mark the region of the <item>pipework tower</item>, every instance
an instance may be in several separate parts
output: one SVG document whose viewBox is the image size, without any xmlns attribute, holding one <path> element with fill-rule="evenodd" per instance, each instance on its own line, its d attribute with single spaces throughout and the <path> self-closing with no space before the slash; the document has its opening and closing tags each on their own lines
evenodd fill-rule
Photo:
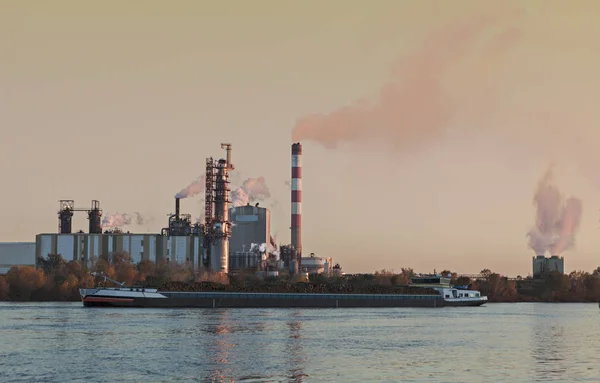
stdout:
<svg viewBox="0 0 600 383">
<path fill-rule="evenodd" d="M 89 225 L 89 234 L 102 234 L 102 228 L 101 223 L 102 211 L 100 208 L 100 204 L 98 200 L 92 200 L 91 209 L 79 208 L 74 208 L 74 200 L 60 200 L 60 209 L 58 213 L 59 219 L 59 234 L 68 234 L 72 233 L 72 219 L 74 211 L 84 211 L 88 213 Z"/>
<path fill-rule="evenodd" d="M 216 162 L 212 157 L 207 158 L 206 165 L 205 204 L 205 226 L 206 230 L 205 241 L 205 251 L 204 264 L 213 272 L 221 272 L 228 273 L 229 255 L 229 239 L 231 236 L 231 224 L 229 220 L 228 210 L 229 198 L 229 171 L 234 169 L 231 159 L 231 144 L 222 143 L 221 148 L 226 149 L 226 159 L 220 159 Z"/>
</svg>

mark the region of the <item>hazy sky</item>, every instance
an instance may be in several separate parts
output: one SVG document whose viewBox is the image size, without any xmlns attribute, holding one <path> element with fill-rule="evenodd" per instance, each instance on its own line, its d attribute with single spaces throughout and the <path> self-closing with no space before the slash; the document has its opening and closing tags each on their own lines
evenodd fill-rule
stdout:
<svg viewBox="0 0 600 383">
<path fill-rule="evenodd" d="M 72 199 L 83 208 L 98 198 L 106 214 L 136 211 L 154 219 L 150 225 L 129 230 L 159 231 L 174 208 L 173 195 L 202 173 L 206 156 L 221 156 L 220 142 L 231 142 L 240 179 L 264 176 L 273 196 L 273 229 L 280 243 L 289 241 L 290 153 L 293 132 L 304 144 L 303 251 L 333 257 L 349 272 L 410 267 L 425 272 L 446 268 L 472 274 L 484 268 L 511 275 L 531 273 L 532 250 L 528 249 L 526 234 L 534 223 L 533 192 L 538 181 L 553 162 L 560 190 L 583 199 L 583 216 L 574 251 L 565 253 L 566 271 L 600 266 L 599 210 L 600 206 L 600 94 L 599 1 L 399 1 L 136 1 L 2 1 L 0 5 L 0 169 L 2 176 L 0 241 L 33 241 L 36 233 L 57 231 L 58 199 Z M 182 210 L 198 216 L 202 210 L 198 198 L 182 200 Z M 74 229 L 87 229 L 86 214 L 76 214 Z"/>
</svg>

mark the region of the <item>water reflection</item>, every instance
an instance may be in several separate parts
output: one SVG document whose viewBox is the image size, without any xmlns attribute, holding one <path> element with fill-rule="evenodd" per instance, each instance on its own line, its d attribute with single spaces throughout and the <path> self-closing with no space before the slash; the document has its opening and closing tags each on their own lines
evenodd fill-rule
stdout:
<svg viewBox="0 0 600 383">
<path fill-rule="evenodd" d="M 232 377 L 233 371 L 233 367 L 230 361 L 230 353 L 234 352 L 235 345 L 229 340 L 229 336 L 232 332 L 231 319 L 231 312 L 228 310 L 214 310 L 214 321 L 208 325 L 209 333 L 212 332 L 213 338 L 213 342 L 208 343 L 208 354 L 209 374 L 205 381 L 210 382 L 232 382 L 236 381 Z"/>
<path fill-rule="evenodd" d="M 559 378 L 563 378 L 567 371 L 565 358 L 567 345 L 568 341 L 565 336 L 565 328 L 559 317 L 541 315 L 535 317 L 533 325 L 531 350 L 533 362 L 533 372 L 536 380 L 540 380 L 545 381 Z"/>
<path fill-rule="evenodd" d="M 306 355 L 302 346 L 302 336 L 303 324 L 301 320 L 301 312 L 291 312 L 291 320 L 287 322 L 287 324 L 289 335 L 288 341 L 286 342 L 285 353 L 288 357 L 288 362 L 290 367 L 289 374 L 290 372 L 289 382 L 299 383 L 303 382 L 306 377 L 309 377 L 304 372 L 304 366 L 306 362 Z"/>
</svg>

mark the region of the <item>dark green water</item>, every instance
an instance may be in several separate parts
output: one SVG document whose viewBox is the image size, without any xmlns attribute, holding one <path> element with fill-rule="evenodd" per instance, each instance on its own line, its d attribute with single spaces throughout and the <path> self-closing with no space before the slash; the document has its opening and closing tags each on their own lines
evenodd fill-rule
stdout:
<svg viewBox="0 0 600 383">
<path fill-rule="evenodd" d="M 581 381 L 600 382 L 600 311 L 597 304 L 490 304 L 477 308 L 411 309 L 181 309 L 84 309 L 80 303 L 39 303 L 17 304 L 0 303 L 0 382 L 357 382 L 577 382 Z"/>
</svg>

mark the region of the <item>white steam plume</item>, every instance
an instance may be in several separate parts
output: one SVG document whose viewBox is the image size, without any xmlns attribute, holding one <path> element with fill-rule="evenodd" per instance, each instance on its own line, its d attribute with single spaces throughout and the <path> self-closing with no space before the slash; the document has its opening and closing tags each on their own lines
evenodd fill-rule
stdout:
<svg viewBox="0 0 600 383">
<path fill-rule="evenodd" d="M 231 192 L 231 199 L 233 207 L 243 206 L 257 201 L 262 201 L 270 197 L 270 193 L 263 176 L 256 178 L 250 178 L 244 181 L 241 186 Z"/>
<path fill-rule="evenodd" d="M 578 229 L 581 218 L 582 210 L 582 204 L 580 199 L 574 197 L 570 197 L 565 200 L 558 189 L 553 183 L 553 170 L 549 169 L 538 185 L 533 201 L 536 206 L 536 226 L 528 233 L 529 241 L 529 247 L 533 249 L 537 255 L 543 255 L 548 251 L 553 255 L 559 255 L 564 251 L 573 247 L 575 242 L 575 233 Z"/>
<path fill-rule="evenodd" d="M 132 221 L 131 217 L 126 213 L 116 213 L 109 216 L 104 217 L 101 224 L 102 228 L 120 227 L 130 225 Z"/>
<path fill-rule="evenodd" d="M 136 223 L 136 224 L 141 226 L 142 225 L 150 223 L 152 220 L 152 218 L 142 216 L 141 213 L 138 212 L 134 212 Z"/>
<path fill-rule="evenodd" d="M 205 188 L 205 184 L 206 180 L 205 174 L 202 174 L 179 192 L 175 196 L 175 198 L 180 198 L 180 199 L 192 197 L 197 195 L 203 192 Z"/>
<path fill-rule="evenodd" d="M 134 224 L 134 220 L 133 220 L 131 215 L 127 213 L 115 213 L 115 214 L 104 217 L 101 224 L 102 228 L 111 228 L 127 226 Z M 135 218 L 135 224 L 139 226 L 151 223 L 153 219 L 150 217 L 145 217 L 138 212 L 134 212 L 133 214 Z"/>
<path fill-rule="evenodd" d="M 271 255 L 274 256 L 276 261 L 280 261 L 280 255 L 279 251 L 275 247 L 270 244 L 264 243 L 260 244 L 256 243 L 252 243 L 250 247 L 250 252 L 266 253 Z"/>
</svg>

